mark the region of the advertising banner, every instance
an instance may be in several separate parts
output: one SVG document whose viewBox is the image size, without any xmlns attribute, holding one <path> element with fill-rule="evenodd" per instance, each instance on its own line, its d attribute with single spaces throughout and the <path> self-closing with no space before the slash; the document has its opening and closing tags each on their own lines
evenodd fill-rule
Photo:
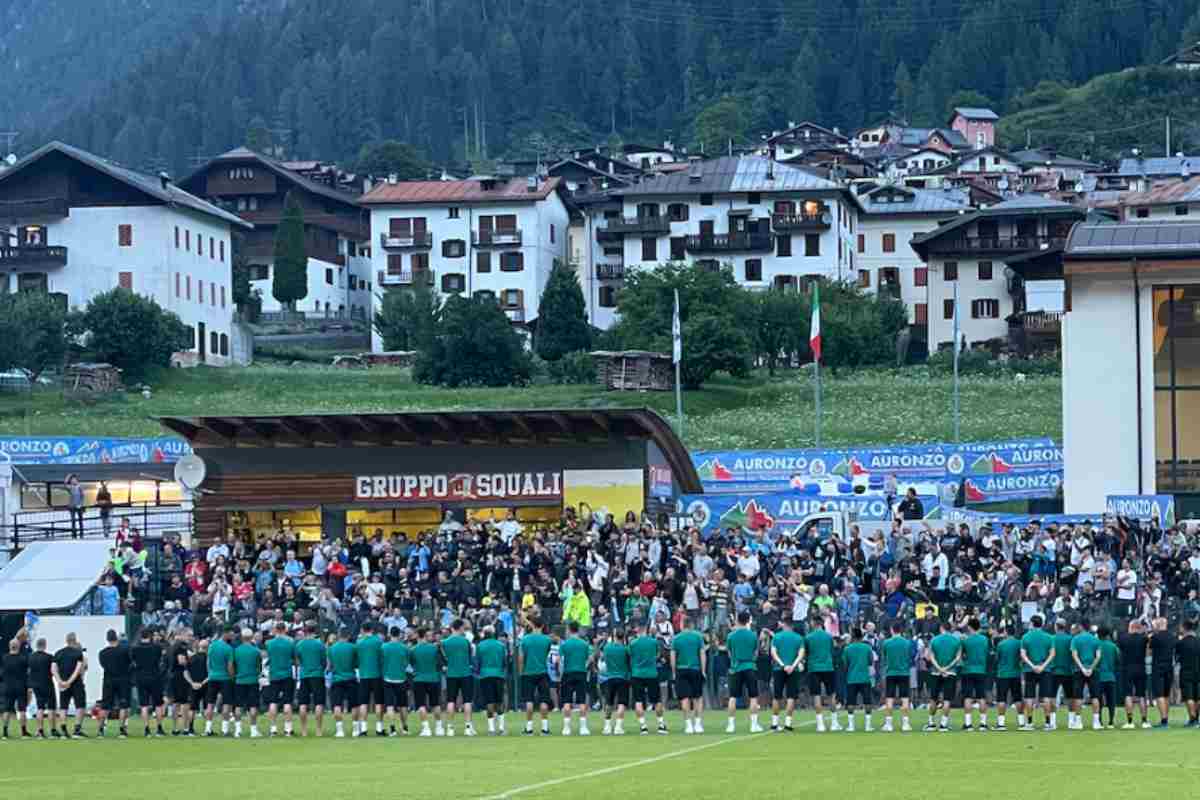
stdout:
<svg viewBox="0 0 1200 800">
<path fill-rule="evenodd" d="M 6 453 L 14 464 L 86 464 L 109 463 L 120 464 L 143 463 L 173 463 L 183 456 L 192 452 L 190 445 L 181 439 L 170 437 L 146 438 L 42 437 L 0 436 L 0 452 Z"/>
<path fill-rule="evenodd" d="M 480 500 L 518 501 L 523 500 L 554 500 L 562 497 L 562 475 L 557 472 L 517 472 L 513 473 L 453 474 L 438 473 L 356 476 L 354 496 L 356 500 L 387 500 L 405 502 L 456 502 Z"/>
<path fill-rule="evenodd" d="M 1108 495 L 1106 499 L 1106 514 L 1148 521 L 1156 518 L 1161 527 L 1169 527 L 1175 524 L 1176 518 L 1175 514 L 1174 497 L 1170 495 Z"/>
<path fill-rule="evenodd" d="M 967 505 L 1008 501 L 1054 497 L 1062 483 L 1062 469 L 1015 472 L 968 476 L 963 482 L 963 494 Z"/>
<path fill-rule="evenodd" d="M 890 519 L 885 497 L 874 495 L 814 495 L 792 492 L 743 495 L 683 495 L 678 499 L 677 512 L 691 516 L 694 525 L 707 533 L 731 526 L 751 529 L 760 528 L 787 530 L 799 524 L 806 515 L 832 510 L 855 512 L 860 520 L 881 521 Z M 938 497 L 930 495 L 919 495 L 926 513 L 926 519 L 941 519 L 942 510 Z"/>
<path fill-rule="evenodd" d="M 640 520 L 644 507 L 643 473 L 638 469 L 621 470 L 567 470 L 563 472 L 564 492 L 564 505 L 576 508 L 582 520 L 590 516 L 602 525 L 608 514 L 612 513 L 618 525 L 622 523 L 627 512 L 632 511 Z"/>
</svg>

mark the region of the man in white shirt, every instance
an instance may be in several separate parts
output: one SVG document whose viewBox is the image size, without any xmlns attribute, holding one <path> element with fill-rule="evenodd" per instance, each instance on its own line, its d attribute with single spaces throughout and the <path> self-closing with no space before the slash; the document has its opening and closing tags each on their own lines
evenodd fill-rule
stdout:
<svg viewBox="0 0 1200 800">
<path fill-rule="evenodd" d="M 933 579 L 933 571 L 935 567 L 939 569 L 937 587 L 941 591 L 945 590 L 949 572 L 949 564 L 947 556 L 941 550 L 940 545 L 935 542 L 931 551 L 926 553 L 922 561 L 922 571 L 927 581 Z"/>
<path fill-rule="evenodd" d="M 705 550 L 701 549 L 693 556 L 693 562 L 692 564 L 693 572 L 700 581 L 706 580 L 711 572 L 714 564 L 713 559 L 709 556 Z"/>
<path fill-rule="evenodd" d="M 506 545 L 511 544 L 514 539 L 522 533 L 522 527 L 516 519 L 514 511 L 510 508 L 504 520 L 498 524 L 497 528 L 502 539 Z"/>
<path fill-rule="evenodd" d="M 223 557 L 227 562 L 230 556 L 230 548 L 223 542 L 212 545 L 208 549 L 206 555 L 206 561 L 210 566 L 215 565 L 218 558 Z"/>
<path fill-rule="evenodd" d="M 760 563 L 757 554 L 752 551 L 749 546 L 744 545 L 742 549 L 741 554 L 737 561 L 738 573 L 747 576 L 752 580 L 757 577 L 760 570 Z"/>
</svg>

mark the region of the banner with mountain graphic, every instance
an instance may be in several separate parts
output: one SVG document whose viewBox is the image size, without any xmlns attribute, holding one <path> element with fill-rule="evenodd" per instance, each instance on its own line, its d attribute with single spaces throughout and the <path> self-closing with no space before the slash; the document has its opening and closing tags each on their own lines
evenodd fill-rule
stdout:
<svg viewBox="0 0 1200 800">
<path fill-rule="evenodd" d="M 900 483 L 916 481 L 958 482 L 965 478 L 1033 473 L 1057 473 L 1056 489 L 1062 478 L 1063 459 L 1062 448 L 1049 438 L 956 444 L 942 443 L 923 445 L 817 449 L 723 451 L 694 451 L 692 457 L 706 492 L 721 493 L 743 493 L 787 489 L 805 477 L 839 476 L 849 481 L 866 478 L 873 484 L 882 484 L 887 475 L 894 475 Z M 1053 495 L 1029 489 L 1022 497 L 1044 497 Z"/>
<path fill-rule="evenodd" d="M 780 531 L 792 529 L 808 515 L 822 511 L 835 510 L 855 512 L 862 521 L 883 521 L 889 518 L 886 501 L 883 497 L 871 495 L 809 495 L 792 492 L 776 492 L 739 495 L 726 494 L 682 495 L 677 502 L 677 512 L 691 516 L 695 525 L 707 534 L 730 526 L 751 529 L 765 528 Z M 931 495 L 919 495 L 928 519 L 940 519 L 942 514 L 939 498 Z"/>
<path fill-rule="evenodd" d="M 1012 470 L 990 473 L 974 473 L 962 478 L 962 492 L 966 505 L 972 505 L 1017 500 L 1047 498 L 1056 496 L 1062 483 L 1062 469 L 1056 470 Z"/>
<path fill-rule="evenodd" d="M 1113 516 L 1121 516 L 1144 521 L 1156 520 L 1162 528 L 1175 525 L 1176 520 L 1174 495 L 1108 495 L 1106 499 L 1106 513 Z"/>
</svg>

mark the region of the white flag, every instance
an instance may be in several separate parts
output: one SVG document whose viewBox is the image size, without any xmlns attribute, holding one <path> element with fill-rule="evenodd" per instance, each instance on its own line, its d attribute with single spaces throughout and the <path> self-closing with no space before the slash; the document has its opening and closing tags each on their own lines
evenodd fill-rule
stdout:
<svg viewBox="0 0 1200 800">
<path fill-rule="evenodd" d="M 680 314 L 680 308 L 678 290 L 674 290 L 674 308 L 672 324 L 673 354 L 673 363 L 678 365 L 681 361 L 682 355 L 682 344 Z"/>
<path fill-rule="evenodd" d="M 954 347 L 954 354 L 956 357 L 960 354 L 962 343 L 962 338 L 960 330 L 959 317 L 958 285 L 957 280 L 954 282 L 953 305 L 953 325 Z"/>
</svg>

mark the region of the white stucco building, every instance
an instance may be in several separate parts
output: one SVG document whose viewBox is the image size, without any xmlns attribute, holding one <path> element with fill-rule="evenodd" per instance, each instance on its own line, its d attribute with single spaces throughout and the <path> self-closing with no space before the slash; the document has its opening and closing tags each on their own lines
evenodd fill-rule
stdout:
<svg viewBox="0 0 1200 800">
<path fill-rule="evenodd" d="M 193 346 L 184 359 L 218 365 L 230 363 L 233 316 L 231 254 L 231 230 L 236 227 L 251 229 L 251 224 L 174 186 L 168 178 L 143 175 L 69 145 L 55 142 L 45 145 L 0 174 L 0 227 L 12 234 L 14 245 L 0 249 L 0 291 L 40 291 L 59 297 L 67 308 L 83 308 L 94 296 L 120 286 L 154 299 L 160 306 L 176 313 L 193 334 Z"/>
<path fill-rule="evenodd" d="M 560 178 L 480 178 L 458 181 L 384 182 L 362 197 L 361 203 L 370 212 L 370 226 L 376 237 L 372 249 L 372 271 L 381 290 L 409 288 L 417 281 L 426 280 L 441 294 L 489 295 L 496 299 L 512 322 L 527 330 L 536 320 L 540 297 L 555 261 L 567 259 L 569 217 Z M 382 350 L 382 339 L 373 331 L 372 349 Z M 375 294 L 374 303 L 381 303 L 380 293 Z"/>
</svg>

